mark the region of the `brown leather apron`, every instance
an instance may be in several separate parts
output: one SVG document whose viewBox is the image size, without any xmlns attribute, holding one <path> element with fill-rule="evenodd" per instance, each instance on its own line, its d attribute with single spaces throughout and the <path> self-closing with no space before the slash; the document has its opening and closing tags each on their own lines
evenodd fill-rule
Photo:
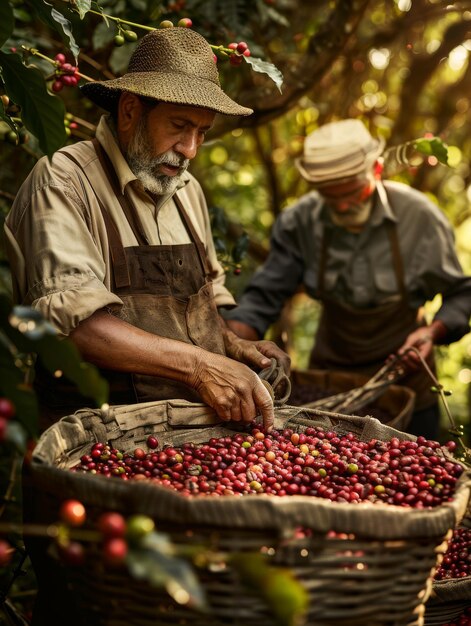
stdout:
<svg viewBox="0 0 471 626">
<path fill-rule="evenodd" d="M 383 365 L 386 358 L 397 351 L 411 332 L 425 323 L 417 310 L 411 309 L 408 303 L 404 280 L 404 274 L 396 227 L 392 222 L 387 222 L 387 226 L 395 275 L 399 293 L 378 306 L 365 308 L 356 308 L 348 304 L 329 298 L 325 293 L 325 274 L 330 238 L 330 234 L 324 231 L 318 275 L 318 298 L 322 303 L 322 311 L 315 342 L 310 358 L 309 367 L 313 369 L 317 368 L 358 372 L 369 376 L 373 374 Z M 430 391 L 431 381 L 423 367 L 401 380 L 400 384 L 410 387 L 416 392 L 416 410 L 428 407 L 438 402 L 436 396 Z M 433 354 L 428 364 L 434 369 Z"/>
<path fill-rule="evenodd" d="M 149 245 L 137 212 L 134 207 L 121 192 L 117 175 L 106 153 L 101 147 L 97 140 L 92 140 L 101 164 L 110 182 L 139 245 L 124 248 L 116 226 L 106 208 L 106 198 L 100 196 L 100 190 L 94 189 L 104 220 L 109 242 L 112 278 L 112 291 L 121 298 L 124 306 L 111 308 L 110 313 L 132 325 L 153 334 L 195 345 L 214 353 L 225 354 L 223 338 L 220 329 L 218 312 L 214 300 L 205 248 L 197 234 L 177 194 L 173 198 L 192 242 L 188 244 L 174 245 Z M 182 383 L 165 378 L 126 373 L 115 370 L 101 370 L 102 375 L 108 380 L 110 388 L 109 399 L 110 404 L 126 404 L 164 399 L 179 398 L 200 402 L 200 398 L 196 392 Z M 90 405 L 90 399 L 81 396 L 70 382 L 62 378 L 57 380 L 39 366 L 36 383 L 40 403 L 43 427 L 76 410 Z M 92 188 L 92 183 L 78 161 L 69 154 L 64 153 L 79 166 Z"/>
</svg>

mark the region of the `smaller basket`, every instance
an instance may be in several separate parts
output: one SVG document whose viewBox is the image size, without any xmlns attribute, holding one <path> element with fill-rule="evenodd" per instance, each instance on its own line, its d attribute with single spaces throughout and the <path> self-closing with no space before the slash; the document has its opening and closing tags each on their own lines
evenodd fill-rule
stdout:
<svg viewBox="0 0 471 626">
<path fill-rule="evenodd" d="M 356 415 L 366 415 L 374 417 L 382 423 L 401 431 L 406 432 L 407 427 L 410 422 L 415 405 L 415 392 L 407 387 L 391 383 L 377 399 L 360 411 L 355 411 Z M 293 370 L 291 374 L 292 398 L 296 392 L 296 387 L 312 386 L 313 390 L 322 390 L 329 391 L 332 395 L 362 386 L 368 381 L 369 377 L 362 374 L 330 370 L 310 369 L 312 370 Z M 287 403 L 294 404 L 290 398 Z"/>
</svg>

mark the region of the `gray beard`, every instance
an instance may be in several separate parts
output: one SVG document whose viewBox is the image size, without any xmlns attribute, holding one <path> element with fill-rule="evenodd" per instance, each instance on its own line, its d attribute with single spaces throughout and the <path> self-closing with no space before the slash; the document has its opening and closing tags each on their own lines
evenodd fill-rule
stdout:
<svg viewBox="0 0 471 626">
<path fill-rule="evenodd" d="M 363 203 L 353 206 L 343 213 L 341 213 L 330 207 L 329 208 L 329 212 L 332 222 L 336 225 L 347 229 L 360 230 L 364 227 L 370 216 L 373 203 L 371 199 Z"/>
<path fill-rule="evenodd" d="M 152 193 L 160 195 L 173 193 L 178 187 L 181 181 L 181 177 L 188 167 L 189 161 L 172 150 L 170 150 L 156 157 L 152 156 L 152 152 L 147 133 L 147 117 L 143 115 L 139 121 L 137 128 L 129 144 L 125 153 L 125 157 L 131 170 L 136 177 L 143 185 L 146 190 Z M 159 166 L 163 163 L 180 167 L 179 173 L 174 176 L 170 176 L 164 175 L 159 172 Z"/>
</svg>

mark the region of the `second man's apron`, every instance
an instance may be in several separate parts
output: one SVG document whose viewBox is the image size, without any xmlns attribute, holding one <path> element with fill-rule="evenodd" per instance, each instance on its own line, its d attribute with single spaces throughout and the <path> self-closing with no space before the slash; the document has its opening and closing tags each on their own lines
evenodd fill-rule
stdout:
<svg viewBox="0 0 471 626">
<path fill-rule="evenodd" d="M 403 344 L 408 335 L 424 323 L 420 318 L 419 311 L 409 308 L 404 281 L 404 274 L 396 228 L 391 221 L 387 225 L 394 269 L 399 293 L 378 306 L 363 308 L 357 308 L 330 298 L 325 293 L 325 273 L 329 244 L 329 236 L 324 233 L 318 275 L 318 298 L 322 303 L 322 311 L 314 345 L 310 358 L 309 367 L 313 369 L 330 369 L 360 373 L 370 376 L 380 369 L 389 355 L 395 353 Z M 399 383 L 414 390 L 416 394 L 416 410 L 426 408 L 438 402 L 435 394 L 430 391 L 431 380 L 422 366 L 418 371 L 402 379 Z M 433 354 L 428 365 L 434 369 Z"/>
</svg>

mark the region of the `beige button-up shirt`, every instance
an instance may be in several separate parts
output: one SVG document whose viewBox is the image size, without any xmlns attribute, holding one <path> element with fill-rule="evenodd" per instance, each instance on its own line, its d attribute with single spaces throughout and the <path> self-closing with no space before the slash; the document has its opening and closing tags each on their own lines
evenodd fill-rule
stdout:
<svg viewBox="0 0 471 626">
<path fill-rule="evenodd" d="M 67 335 L 83 320 L 104 307 L 123 304 L 121 299 L 111 291 L 111 272 L 108 239 L 104 222 L 95 194 L 88 187 L 84 188 L 77 174 L 77 166 L 61 152 L 67 151 L 81 163 L 94 165 L 87 170 L 94 188 L 106 191 L 109 198 L 107 207 L 117 227 L 124 246 L 136 246 L 137 242 L 118 201 L 101 167 L 91 141 L 82 141 L 57 152 L 51 161 L 46 157 L 40 159 L 20 189 L 5 222 L 6 246 L 12 273 L 14 296 L 17 303 L 31 306 L 38 310 L 56 327 L 60 334 Z M 96 136 L 109 156 L 118 176 L 121 190 L 136 207 L 150 245 L 177 245 L 191 242 L 189 236 L 171 196 L 162 196 L 156 204 L 128 167 L 104 116 L 98 126 Z M 193 176 L 186 173 L 179 196 L 207 252 L 217 307 L 235 305 L 233 297 L 224 285 L 225 276 L 215 252 L 206 202 L 201 187 Z"/>
</svg>

